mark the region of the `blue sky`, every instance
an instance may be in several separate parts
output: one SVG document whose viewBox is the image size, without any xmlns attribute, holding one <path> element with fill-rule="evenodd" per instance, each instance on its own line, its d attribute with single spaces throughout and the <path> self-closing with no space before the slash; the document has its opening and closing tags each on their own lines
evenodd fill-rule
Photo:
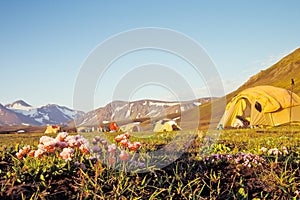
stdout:
<svg viewBox="0 0 300 200">
<path fill-rule="evenodd" d="M 133 29 L 147 27 L 159 27 L 175 30 L 188 36 L 202 46 L 213 61 L 222 79 L 226 93 L 236 89 L 251 76 L 268 67 L 284 56 L 300 46 L 299 1 L 173 1 L 169 0 L 163 1 L 32 1 L 13 1 L 0 1 L 0 64 L 1 68 L 0 89 L 1 93 L 0 103 L 5 104 L 21 99 L 35 106 L 52 103 L 73 107 L 73 93 L 77 77 L 84 62 L 92 51 L 101 43 L 108 38 L 121 32 Z M 112 100 L 111 91 L 125 73 L 133 66 L 152 62 L 170 65 L 187 79 L 195 90 L 195 94 L 199 97 L 208 95 L 202 80 L 190 73 L 187 65 L 174 56 L 159 52 L 144 51 L 136 53 L 120 60 L 113 64 L 110 72 L 100 81 L 95 92 L 94 107 L 103 106 Z M 130 100 L 145 98 L 152 98 L 166 100 L 174 100 L 170 96 L 170 91 L 156 85 L 149 85 L 131 94 Z M 115 71 L 119 71 L 118 77 L 110 77 Z"/>
</svg>

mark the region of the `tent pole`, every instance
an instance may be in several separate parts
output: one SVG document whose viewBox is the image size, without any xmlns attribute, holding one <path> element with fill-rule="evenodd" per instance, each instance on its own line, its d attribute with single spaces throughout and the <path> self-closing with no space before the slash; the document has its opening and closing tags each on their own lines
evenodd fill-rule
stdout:
<svg viewBox="0 0 300 200">
<path fill-rule="evenodd" d="M 290 123 L 291 125 L 292 119 L 292 97 L 293 89 L 295 82 L 294 84 L 294 79 L 291 79 L 291 86 L 290 101 L 290 116 L 289 114 Z"/>
</svg>

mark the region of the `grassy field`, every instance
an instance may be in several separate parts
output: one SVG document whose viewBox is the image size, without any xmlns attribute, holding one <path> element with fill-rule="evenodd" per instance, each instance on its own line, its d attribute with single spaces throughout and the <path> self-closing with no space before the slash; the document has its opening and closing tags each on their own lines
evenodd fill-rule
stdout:
<svg viewBox="0 0 300 200">
<path fill-rule="evenodd" d="M 80 148 L 74 148 L 73 157 L 66 161 L 62 154 L 62 147 L 55 146 L 53 151 L 48 151 L 38 158 L 25 155 L 18 159 L 16 153 L 25 146 L 29 144 L 31 149 L 37 150 L 42 133 L 28 134 L 0 134 L 0 181 L 1 185 L 0 199 L 138 199 L 300 199 L 300 127 L 282 127 L 278 128 L 266 129 L 209 131 L 161 133 L 133 133 L 129 139 L 131 143 L 140 142 L 142 146 L 136 151 L 131 151 L 113 140 L 119 133 L 86 133 L 81 135 L 89 142 L 91 150 L 87 153 Z M 117 145 L 116 152 L 112 153 L 111 148 L 111 142 Z M 124 160 L 121 154 L 127 155 Z M 49 135 L 53 138 L 57 135 Z M 78 141 L 84 141 L 80 137 Z M 161 151 L 159 154 L 152 153 Z"/>
</svg>

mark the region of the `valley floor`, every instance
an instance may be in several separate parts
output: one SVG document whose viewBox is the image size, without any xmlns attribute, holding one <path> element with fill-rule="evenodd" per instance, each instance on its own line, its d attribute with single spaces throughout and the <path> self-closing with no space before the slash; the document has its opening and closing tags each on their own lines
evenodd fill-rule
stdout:
<svg viewBox="0 0 300 200">
<path fill-rule="evenodd" d="M 255 199 L 300 199 L 300 127 L 280 127 L 269 129 L 249 129 L 214 131 L 206 132 L 202 131 L 194 132 L 182 131 L 170 133 L 137 133 L 131 134 L 130 141 L 135 142 L 140 142 L 142 146 L 137 152 L 128 151 L 116 143 L 118 152 L 114 155 L 115 162 L 111 162 L 112 155 L 107 144 L 115 143 L 114 139 L 119 133 L 109 133 L 105 134 L 95 133 L 82 134 L 90 143 L 91 150 L 89 154 L 82 154 L 77 148 L 72 159 L 66 161 L 62 159 L 59 149 L 52 153 L 48 153 L 39 159 L 24 156 L 23 160 L 16 157 L 16 153 L 27 144 L 32 148 L 37 148 L 42 133 L 28 134 L 18 134 L 0 135 L 0 180 L 1 188 L 0 195 L 1 199 L 59 199 L 63 198 L 70 199 Z M 129 154 L 128 160 L 119 160 L 118 151 Z M 156 154 L 152 152 L 161 152 Z"/>
</svg>

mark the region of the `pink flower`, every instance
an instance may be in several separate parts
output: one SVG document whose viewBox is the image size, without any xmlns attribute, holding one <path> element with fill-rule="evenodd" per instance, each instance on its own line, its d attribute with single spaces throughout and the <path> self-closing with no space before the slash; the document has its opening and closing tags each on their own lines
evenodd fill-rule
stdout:
<svg viewBox="0 0 300 200">
<path fill-rule="evenodd" d="M 78 141 L 76 140 L 74 136 L 70 136 L 66 137 L 65 141 L 67 142 L 70 147 L 72 147 L 72 148 L 77 146 L 78 145 Z"/>
<path fill-rule="evenodd" d="M 59 154 L 61 158 L 65 160 L 66 161 L 71 161 L 74 156 L 74 149 L 70 148 L 64 148 L 62 152 Z"/>
<path fill-rule="evenodd" d="M 34 156 L 34 157 L 39 158 L 47 151 L 43 149 L 39 149 L 35 151 Z"/>
<path fill-rule="evenodd" d="M 273 155 L 271 154 L 276 155 L 280 155 L 283 153 L 276 148 L 272 148 L 274 149 L 269 149 L 268 154 Z"/>
<path fill-rule="evenodd" d="M 135 148 L 135 147 L 133 143 L 128 143 L 128 149 L 131 151 L 136 151 L 134 150 Z"/>
<path fill-rule="evenodd" d="M 95 138 L 92 140 L 92 144 L 96 145 L 98 142 Z"/>
<path fill-rule="evenodd" d="M 109 159 L 109 164 L 113 164 L 115 162 L 115 158 L 111 157 Z"/>
<path fill-rule="evenodd" d="M 130 138 L 130 134 L 131 133 L 127 132 L 123 135 L 128 139 Z"/>
<path fill-rule="evenodd" d="M 108 152 L 112 153 L 110 154 L 115 154 L 116 150 L 116 145 L 114 144 L 112 144 L 108 146 Z"/>
<path fill-rule="evenodd" d="M 122 139 L 120 143 L 123 147 L 127 147 L 129 142 L 128 141 L 127 139 L 123 139 L 123 141 Z"/>
<path fill-rule="evenodd" d="M 134 145 L 138 147 L 138 149 L 141 145 L 141 143 L 139 142 L 134 142 Z"/>
<path fill-rule="evenodd" d="M 89 154 L 90 152 L 89 147 L 87 145 L 83 144 L 79 147 L 79 150 L 84 154 Z"/>
<path fill-rule="evenodd" d="M 73 147 L 77 147 L 79 148 L 82 144 L 86 144 L 84 145 L 89 146 L 89 144 L 87 140 L 82 136 L 81 135 L 78 135 L 74 136 L 67 136 L 65 139 L 65 140 L 68 144 L 70 147 L 75 148 Z"/>
<path fill-rule="evenodd" d="M 52 142 L 54 139 L 48 136 L 42 136 L 39 141 L 40 144 L 44 144 L 50 142 Z"/>
<path fill-rule="evenodd" d="M 61 148 L 61 149 L 65 148 L 69 146 L 67 142 L 61 141 L 57 141 L 56 143 L 56 147 Z"/>
<path fill-rule="evenodd" d="M 140 146 L 141 146 L 140 142 L 135 142 L 133 143 L 129 143 L 128 145 L 128 149 L 131 151 L 137 151 Z"/>
<path fill-rule="evenodd" d="M 100 141 L 101 139 L 101 137 L 100 136 L 96 136 L 94 137 L 95 141 Z"/>
<path fill-rule="evenodd" d="M 125 161 L 129 159 L 129 154 L 124 151 L 121 151 L 120 156 L 119 154 L 119 158 L 123 161 Z"/>
<path fill-rule="evenodd" d="M 16 153 L 17 158 L 21 159 L 22 158 L 28 153 L 30 152 L 30 146 L 28 145 L 26 146 L 25 146 L 21 149 L 20 149 L 18 153 Z"/>
<path fill-rule="evenodd" d="M 260 150 L 262 153 L 266 153 L 268 149 L 264 147 L 263 146 Z"/>
<path fill-rule="evenodd" d="M 58 133 L 58 135 L 56 137 L 57 140 L 62 142 L 62 141 L 66 140 L 65 139 L 68 135 L 68 133 L 66 132 L 62 132 Z"/>
<path fill-rule="evenodd" d="M 115 137 L 115 141 L 118 143 L 122 141 L 124 136 L 126 135 L 122 134 L 120 135 L 119 135 Z"/>
<path fill-rule="evenodd" d="M 107 145 L 107 141 L 105 140 L 103 140 L 101 141 L 102 145 Z"/>
</svg>

